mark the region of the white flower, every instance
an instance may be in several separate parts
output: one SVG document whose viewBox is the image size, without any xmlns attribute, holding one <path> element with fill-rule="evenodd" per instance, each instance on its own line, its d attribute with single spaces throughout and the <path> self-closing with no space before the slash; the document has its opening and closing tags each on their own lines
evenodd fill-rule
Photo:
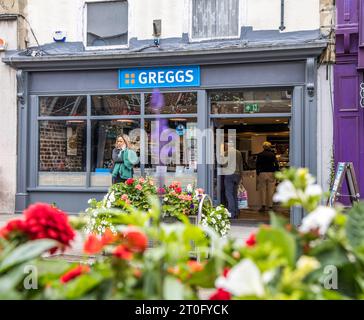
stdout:
<svg viewBox="0 0 364 320">
<path fill-rule="evenodd" d="M 111 202 L 115 202 L 115 193 L 113 192 L 111 194 L 110 192 L 109 198 L 110 203 Z"/>
<path fill-rule="evenodd" d="M 216 209 L 216 211 L 220 211 L 222 209 L 221 206 L 217 206 Z"/>
<path fill-rule="evenodd" d="M 91 204 L 93 201 L 93 199 L 89 199 L 88 202 L 88 204 Z"/>
<path fill-rule="evenodd" d="M 278 185 L 277 189 L 277 193 L 274 194 L 273 199 L 274 202 L 278 202 L 285 203 L 292 199 L 296 199 L 298 198 L 297 191 L 292 182 L 288 180 L 284 181 Z"/>
<path fill-rule="evenodd" d="M 191 184 L 188 184 L 186 188 L 186 191 L 190 193 L 193 191 L 193 188 Z"/>
<path fill-rule="evenodd" d="M 224 228 L 226 224 L 225 221 L 222 221 L 221 224 Z"/>
<path fill-rule="evenodd" d="M 111 203 L 110 201 L 107 201 L 106 206 L 106 208 L 110 209 L 112 204 Z"/>
<path fill-rule="evenodd" d="M 219 220 L 221 220 L 222 216 L 219 214 L 215 217 Z"/>
<path fill-rule="evenodd" d="M 166 197 L 165 196 L 164 201 L 168 201 L 168 197 Z"/>
<path fill-rule="evenodd" d="M 226 208 L 225 211 L 228 217 L 230 218 L 231 216 L 231 214 Z"/>
<path fill-rule="evenodd" d="M 319 229 L 319 234 L 323 236 L 326 232 L 332 221 L 336 215 L 336 211 L 333 209 L 329 207 L 319 206 L 319 207 L 305 217 L 304 217 L 302 221 L 302 225 L 298 228 L 301 232 L 306 233 L 314 229 Z"/>
<path fill-rule="evenodd" d="M 214 224 L 216 224 L 216 222 L 215 218 L 211 218 L 211 222 Z"/>
<path fill-rule="evenodd" d="M 305 191 L 305 194 L 307 197 L 320 196 L 322 195 L 322 189 L 320 185 L 314 184 L 310 184 L 312 185 L 308 185 Z"/>
<path fill-rule="evenodd" d="M 265 292 L 264 289 L 262 277 L 260 271 L 253 261 L 249 259 L 245 259 L 231 269 L 226 278 L 222 276 L 217 279 L 215 284 L 217 288 L 223 289 L 238 297 L 247 296 L 255 296 L 259 297 L 263 296 Z"/>
</svg>

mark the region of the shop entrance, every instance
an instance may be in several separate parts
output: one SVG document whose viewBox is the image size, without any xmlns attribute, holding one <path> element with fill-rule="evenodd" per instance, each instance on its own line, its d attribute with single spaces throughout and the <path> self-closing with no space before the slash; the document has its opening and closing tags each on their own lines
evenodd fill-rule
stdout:
<svg viewBox="0 0 364 320">
<path fill-rule="evenodd" d="M 263 150 L 263 143 L 269 142 L 277 160 L 278 170 L 290 167 L 291 119 L 290 111 L 291 105 L 291 96 L 289 91 L 256 91 L 252 96 L 252 101 L 236 102 L 237 95 L 243 96 L 243 92 L 235 93 L 235 101 L 225 100 L 216 101 L 216 96 L 210 97 L 212 111 L 211 122 L 214 132 L 214 147 L 215 159 L 227 154 L 227 142 L 234 140 L 236 150 L 241 154 L 243 165 L 242 181 L 239 185 L 237 219 L 256 222 L 269 222 L 269 207 L 273 206 L 273 211 L 288 218 L 290 217 L 290 211 L 275 203 L 269 204 L 269 192 L 273 193 L 276 185 L 274 182 L 269 184 L 262 183 L 262 175 L 258 180 L 257 169 L 257 157 Z M 222 164 L 216 161 L 211 172 L 213 199 L 219 204 L 229 205 L 229 194 L 233 188 L 226 183 L 230 183 L 226 178 L 226 164 Z M 250 113 L 217 115 L 215 111 L 225 107 L 225 112 L 227 107 L 234 108 L 238 107 L 244 111 L 250 110 Z M 263 108 L 269 108 L 269 112 L 259 113 Z M 262 191 L 264 187 L 266 192 L 266 201 L 263 201 L 264 194 Z M 262 210 L 263 202 L 267 202 L 265 211 Z"/>
</svg>

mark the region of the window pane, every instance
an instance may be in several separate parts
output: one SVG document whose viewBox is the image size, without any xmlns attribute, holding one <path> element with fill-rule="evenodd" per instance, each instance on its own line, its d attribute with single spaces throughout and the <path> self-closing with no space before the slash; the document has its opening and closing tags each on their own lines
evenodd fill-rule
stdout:
<svg viewBox="0 0 364 320">
<path fill-rule="evenodd" d="M 146 108 L 146 114 L 192 114 L 197 113 L 197 93 L 191 92 L 182 92 L 178 93 L 163 93 L 165 104 L 160 111 L 151 105 L 151 99 L 152 95 L 147 93 L 145 102 Z"/>
<path fill-rule="evenodd" d="M 192 17 L 192 38 L 207 38 L 226 37 L 239 36 L 239 0 L 193 0 Z"/>
<path fill-rule="evenodd" d="M 86 186 L 86 181 L 86 121 L 39 121 L 39 186 Z"/>
<path fill-rule="evenodd" d="M 291 91 L 287 90 L 282 91 L 280 90 L 258 90 L 256 91 L 224 91 L 211 93 L 211 110 L 212 114 L 227 114 L 272 113 L 291 113 L 292 102 Z"/>
<path fill-rule="evenodd" d="M 92 121 L 92 163 L 91 186 L 96 187 L 109 187 L 112 183 L 112 179 L 111 172 L 113 167 L 112 154 L 117 137 L 124 134 L 128 135 L 131 143 L 131 149 L 137 152 L 138 156 L 140 156 L 140 139 L 138 130 L 132 131 L 135 129 L 140 129 L 140 120 L 114 120 L 112 121 Z M 140 163 L 134 167 L 134 176 L 141 176 Z"/>
<path fill-rule="evenodd" d="M 128 5 L 127 1 L 112 1 L 106 2 L 87 3 L 87 46 L 105 46 L 127 44 L 128 42 Z"/>
<path fill-rule="evenodd" d="M 180 181 L 185 188 L 189 184 L 197 185 L 197 131 L 197 119 L 189 119 L 175 119 L 147 120 L 145 124 L 145 129 L 148 136 L 148 155 L 145 167 L 146 175 L 154 177 L 157 175 L 157 171 L 164 176 L 164 183 L 168 185 L 175 180 Z"/>
<path fill-rule="evenodd" d="M 74 96 L 70 97 L 39 97 L 40 107 L 39 112 L 40 116 L 87 116 L 87 100 L 85 96 Z"/>
<path fill-rule="evenodd" d="M 92 100 L 92 115 L 140 115 L 141 109 L 140 95 L 112 95 L 108 96 L 93 96 L 91 100 Z"/>
</svg>

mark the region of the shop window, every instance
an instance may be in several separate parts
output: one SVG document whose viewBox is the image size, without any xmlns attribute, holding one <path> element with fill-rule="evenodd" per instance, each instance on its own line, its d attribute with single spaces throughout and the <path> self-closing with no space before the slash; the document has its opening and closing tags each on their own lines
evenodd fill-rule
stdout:
<svg viewBox="0 0 364 320">
<path fill-rule="evenodd" d="M 150 119 L 145 122 L 145 130 L 148 137 L 148 150 L 146 159 L 145 170 L 146 175 L 152 177 L 161 174 L 164 178 L 164 183 L 167 185 L 176 180 L 180 181 L 184 187 L 190 184 L 197 185 L 197 165 L 198 161 L 197 146 L 197 119 L 193 118 L 172 118 L 168 119 Z"/>
<path fill-rule="evenodd" d="M 39 100 L 40 104 L 39 111 L 39 116 L 86 116 L 87 112 L 87 100 L 85 96 L 76 96 L 72 97 L 40 97 Z"/>
<path fill-rule="evenodd" d="M 123 135 L 128 135 L 130 142 L 130 148 L 134 150 L 140 158 L 140 120 L 127 120 L 119 119 L 121 120 L 99 121 L 92 121 L 92 158 L 91 187 L 101 187 L 110 186 L 112 183 L 112 179 L 111 172 L 113 167 L 112 154 L 118 136 Z M 134 167 L 134 176 L 136 177 L 141 176 L 140 163 Z"/>
<path fill-rule="evenodd" d="M 124 45 L 128 43 L 128 1 L 105 1 L 103 2 L 93 2 L 87 3 L 87 47 L 108 46 L 113 46 Z"/>
<path fill-rule="evenodd" d="M 147 93 L 146 98 L 146 114 L 193 114 L 197 113 L 197 93 L 193 92 L 180 92 L 176 93 L 163 93 L 165 105 L 160 109 L 153 107 L 151 103 L 151 99 L 152 95 Z"/>
<path fill-rule="evenodd" d="M 254 91 L 226 91 L 212 92 L 210 96 L 211 102 L 211 114 L 243 114 L 266 113 L 291 113 L 292 99 L 290 90 L 256 90 Z"/>
<path fill-rule="evenodd" d="M 140 115 L 141 110 L 141 106 L 140 95 L 115 95 L 103 96 L 93 96 L 91 100 L 92 102 L 92 115 L 94 116 L 115 115 Z"/>
<path fill-rule="evenodd" d="M 39 169 L 38 186 L 61 186 L 84 187 L 86 184 L 86 121 L 71 120 L 69 121 L 39 121 Z"/>
<path fill-rule="evenodd" d="M 235 37 L 239 37 L 239 0 L 192 0 L 192 37 L 196 39 L 200 38 L 214 38 Z"/>
</svg>

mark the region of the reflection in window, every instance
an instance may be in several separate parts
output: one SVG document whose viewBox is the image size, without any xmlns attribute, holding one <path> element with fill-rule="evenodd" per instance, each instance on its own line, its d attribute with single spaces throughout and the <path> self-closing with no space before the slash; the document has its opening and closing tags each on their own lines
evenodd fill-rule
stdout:
<svg viewBox="0 0 364 320">
<path fill-rule="evenodd" d="M 115 143 L 118 136 L 125 134 L 129 136 L 131 144 L 131 148 L 140 156 L 140 135 L 138 130 L 140 127 L 140 120 L 113 120 L 111 121 L 92 121 L 92 165 L 91 186 L 95 187 L 110 186 L 112 182 L 111 172 L 113 167 L 112 156 L 112 152 L 115 147 Z M 140 167 L 140 163 L 134 167 L 134 176 L 141 176 Z"/>
<path fill-rule="evenodd" d="M 197 93 L 191 92 L 181 92 L 177 93 L 163 93 L 164 98 L 165 102 L 165 106 L 160 110 L 154 108 L 151 104 L 151 94 L 146 94 L 146 114 L 159 114 L 157 113 L 166 114 L 192 114 L 197 113 Z"/>
<path fill-rule="evenodd" d="M 255 113 L 290 113 L 292 105 L 291 90 L 272 90 L 268 91 L 264 90 L 257 90 L 255 91 L 224 91 L 211 93 L 211 110 L 212 114 L 232 114 Z"/>
<path fill-rule="evenodd" d="M 87 46 L 112 46 L 126 44 L 128 43 L 128 1 L 99 1 L 101 2 L 87 3 Z"/>
<path fill-rule="evenodd" d="M 92 102 L 92 115 L 140 115 L 141 106 L 140 95 L 112 95 L 108 96 L 93 96 L 91 100 Z"/>
<path fill-rule="evenodd" d="M 40 106 L 39 111 L 40 116 L 86 116 L 87 112 L 87 100 L 85 96 L 73 96 L 69 97 L 39 97 Z"/>
<path fill-rule="evenodd" d="M 197 164 L 198 160 L 197 147 L 197 119 L 190 119 L 176 118 L 174 119 L 165 119 L 165 130 L 160 129 L 163 125 L 158 126 L 158 121 L 154 119 L 145 122 L 145 129 L 148 136 L 148 152 L 147 163 L 145 167 L 146 176 L 154 176 L 158 173 L 164 176 L 166 185 L 175 180 L 181 181 L 183 186 L 190 184 L 197 185 Z M 159 132 L 159 142 L 157 137 L 156 132 Z"/>
<path fill-rule="evenodd" d="M 85 186 L 86 178 L 86 121 L 39 121 L 39 186 Z"/>
</svg>

